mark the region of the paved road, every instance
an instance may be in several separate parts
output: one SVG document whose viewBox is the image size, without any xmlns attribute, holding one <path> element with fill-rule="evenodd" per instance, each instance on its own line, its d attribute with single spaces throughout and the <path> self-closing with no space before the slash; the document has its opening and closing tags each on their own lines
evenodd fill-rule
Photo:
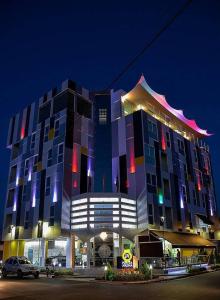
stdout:
<svg viewBox="0 0 220 300">
<path fill-rule="evenodd" d="M 74 299 L 79 300 L 97 300 L 110 299 L 119 300 L 117 299 L 136 300 L 156 300 L 160 299 L 167 300 L 201 300 L 205 299 L 210 300 L 220 299 L 220 271 L 188 278 L 169 281 L 157 283 L 128 285 L 122 284 L 116 284 L 89 282 L 68 281 L 59 279 L 52 279 L 42 278 L 38 280 L 35 280 L 31 278 L 19 280 L 17 279 L 0 279 L 0 299 L 45 300 L 68 300 Z"/>
</svg>

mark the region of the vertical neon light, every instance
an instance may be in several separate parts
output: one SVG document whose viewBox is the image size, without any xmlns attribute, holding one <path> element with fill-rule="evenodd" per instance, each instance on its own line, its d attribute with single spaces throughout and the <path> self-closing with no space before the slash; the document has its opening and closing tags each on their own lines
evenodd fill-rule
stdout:
<svg viewBox="0 0 220 300">
<path fill-rule="evenodd" d="M 53 203 L 56 203 L 57 201 L 57 192 L 56 183 L 55 185 L 53 195 Z"/>
<path fill-rule="evenodd" d="M 17 208 L 17 189 L 16 189 L 14 197 L 14 198 L 13 202 L 14 200 L 13 207 L 13 212 L 15 212 Z"/>
<path fill-rule="evenodd" d="M 76 178 L 73 182 L 73 187 L 76 188 L 77 188 L 78 185 L 77 182 Z"/>
<path fill-rule="evenodd" d="M 180 205 L 181 209 L 184 209 L 184 205 L 183 200 L 182 191 L 180 194 Z"/>
<path fill-rule="evenodd" d="M 20 167 L 17 166 L 16 180 L 16 186 L 20 185 L 19 184 L 19 179 Z"/>
<path fill-rule="evenodd" d="M 72 171 L 73 173 L 77 173 L 78 171 L 78 154 L 77 156 L 78 152 L 77 145 L 75 144 L 73 144 L 73 148 L 72 159 Z"/>
<path fill-rule="evenodd" d="M 53 197 L 53 203 L 56 203 L 57 201 L 57 178 L 55 174 L 54 186 Z"/>
<path fill-rule="evenodd" d="M 23 112 L 22 123 L 20 137 L 22 140 L 25 136 L 25 132 L 26 122 L 26 116 L 25 112 Z"/>
<path fill-rule="evenodd" d="M 197 185 L 198 191 L 201 191 L 201 186 L 200 175 L 201 174 L 197 173 Z"/>
<path fill-rule="evenodd" d="M 88 157 L 88 162 L 87 175 L 89 178 L 91 175 L 91 159 L 92 158 Z"/>
<path fill-rule="evenodd" d="M 163 151 L 167 150 L 166 149 L 166 144 L 164 132 L 162 127 L 161 132 L 161 146 Z"/>
<path fill-rule="evenodd" d="M 135 160 L 134 153 L 133 145 L 130 145 L 130 173 L 132 174 L 136 172 Z"/>
<path fill-rule="evenodd" d="M 159 204 L 163 204 L 164 202 L 163 193 L 160 191 L 158 196 Z"/>
<path fill-rule="evenodd" d="M 33 192 L 32 203 L 32 207 L 35 207 L 36 205 L 36 183 L 34 183 Z"/>
</svg>

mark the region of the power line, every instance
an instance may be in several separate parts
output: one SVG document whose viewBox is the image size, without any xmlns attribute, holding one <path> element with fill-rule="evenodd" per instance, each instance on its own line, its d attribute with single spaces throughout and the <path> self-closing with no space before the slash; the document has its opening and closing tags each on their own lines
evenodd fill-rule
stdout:
<svg viewBox="0 0 220 300">
<path fill-rule="evenodd" d="M 108 86 L 106 89 L 109 89 L 113 87 L 113 86 L 131 67 L 152 45 L 175 21 L 186 9 L 192 2 L 192 0 L 187 0 L 181 7 L 166 23 L 152 38 L 134 58 L 125 66 L 122 70 L 112 81 Z"/>
</svg>

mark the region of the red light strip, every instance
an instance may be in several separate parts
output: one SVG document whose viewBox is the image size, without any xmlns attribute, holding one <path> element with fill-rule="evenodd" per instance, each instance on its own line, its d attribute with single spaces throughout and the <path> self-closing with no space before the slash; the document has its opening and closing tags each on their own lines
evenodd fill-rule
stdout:
<svg viewBox="0 0 220 300">
<path fill-rule="evenodd" d="M 77 156 L 78 152 L 77 145 L 75 144 L 73 144 L 73 148 L 72 159 L 72 171 L 73 173 L 77 173 L 78 171 L 78 154 Z"/>
</svg>

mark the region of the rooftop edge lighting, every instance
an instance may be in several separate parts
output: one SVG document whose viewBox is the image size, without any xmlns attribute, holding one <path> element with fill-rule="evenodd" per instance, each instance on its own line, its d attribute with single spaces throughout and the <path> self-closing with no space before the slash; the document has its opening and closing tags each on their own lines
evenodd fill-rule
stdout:
<svg viewBox="0 0 220 300">
<path fill-rule="evenodd" d="M 199 127 L 196 123 L 196 121 L 192 119 L 193 120 L 188 119 L 184 116 L 183 112 L 184 111 L 175 109 L 168 104 L 164 95 L 161 95 L 156 92 L 150 88 L 150 87 L 147 83 L 143 75 L 142 75 L 135 87 L 129 92 L 123 96 L 122 95 L 122 100 L 123 104 L 126 99 L 130 100 L 129 99 L 129 95 L 132 91 L 134 93 L 136 89 L 137 88 L 141 87 L 143 90 L 149 94 L 164 108 L 186 125 L 192 130 L 198 134 L 202 137 L 206 136 L 210 136 L 213 134 L 208 133 L 207 130 L 204 130 Z"/>
</svg>

